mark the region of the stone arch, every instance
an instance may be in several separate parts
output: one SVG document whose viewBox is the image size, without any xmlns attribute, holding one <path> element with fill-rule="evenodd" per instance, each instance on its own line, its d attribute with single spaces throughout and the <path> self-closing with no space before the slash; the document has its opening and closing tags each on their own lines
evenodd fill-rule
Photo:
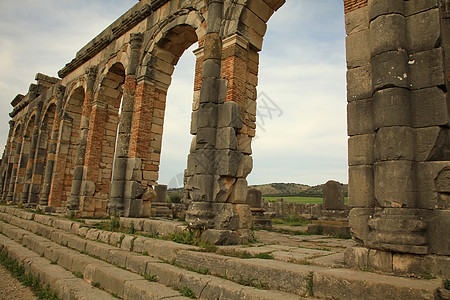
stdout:
<svg viewBox="0 0 450 300">
<path fill-rule="evenodd" d="M 3 186 L 2 200 L 12 201 L 13 199 L 14 186 L 17 174 L 18 159 L 19 157 L 22 139 L 22 130 L 23 126 L 22 122 L 18 122 L 15 126 L 10 137 L 10 151 L 8 160 L 8 164 L 6 172 L 6 176 L 4 181 Z"/>
<path fill-rule="evenodd" d="M 27 183 L 26 177 L 27 169 L 29 164 L 29 160 L 34 159 L 30 157 L 30 156 L 33 145 L 32 144 L 33 135 L 35 127 L 36 117 L 36 111 L 33 111 L 27 119 L 26 123 L 24 125 L 22 142 L 22 146 L 20 151 L 20 155 L 17 170 L 17 174 L 15 186 L 14 191 L 14 201 L 24 201 L 22 194 L 25 190 L 25 186 Z"/>
<path fill-rule="evenodd" d="M 93 99 L 90 118 L 89 133 L 85 158 L 85 165 L 86 171 L 80 193 L 80 210 L 87 215 L 101 215 L 106 213 L 109 196 L 109 192 L 114 161 L 114 155 L 116 147 L 117 128 L 119 121 L 119 110 L 121 105 L 123 92 L 123 86 L 125 79 L 125 66 L 120 62 L 112 62 L 108 63 L 101 76 Z"/>
<path fill-rule="evenodd" d="M 84 101 L 85 91 L 83 85 L 75 85 L 69 93 L 67 99 L 63 105 L 62 113 L 60 117 L 58 141 L 54 141 L 57 145 L 55 156 L 55 164 L 51 184 L 51 188 L 48 203 L 50 206 L 59 207 L 64 207 L 70 194 L 70 184 L 72 180 L 73 174 L 74 159 L 79 141 L 82 111 Z"/>
<path fill-rule="evenodd" d="M 44 181 L 45 169 L 46 171 L 48 154 L 50 150 L 50 141 L 52 134 L 52 128 L 53 130 L 56 114 L 56 102 L 53 98 L 47 105 L 42 114 L 42 117 L 39 123 L 39 134 L 36 149 L 35 159 L 32 171 L 32 175 L 30 188 L 28 198 L 28 203 L 38 203 L 40 194 Z"/>
<path fill-rule="evenodd" d="M 110 207 L 122 214 L 123 209 L 126 216 L 135 216 L 142 215 L 142 202 L 150 199 L 153 192 L 153 186 L 157 184 L 161 149 L 162 136 L 167 92 L 175 66 L 184 51 L 204 36 L 204 30 L 201 26 L 204 21 L 196 11 L 191 9 L 182 9 L 169 18 L 169 23 L 164 22 L 152 35 L 149 42 L 144 48 L 143 54 L 140 59 L 140 64 L 136 73 L 136 90 L 133 111 L 133 126 L 129 128 L 131 133 L 129 146 L 127 146 L 126 155 L 127 159 L 121 159 L 125 164 L 131 175 L 127 179 L 125 175 L 120 175 L 117 181 L 121 183 L 111 191 L 113 201 Z M 132 203 L 137 203 L 134 207 Z"/>
</svg>

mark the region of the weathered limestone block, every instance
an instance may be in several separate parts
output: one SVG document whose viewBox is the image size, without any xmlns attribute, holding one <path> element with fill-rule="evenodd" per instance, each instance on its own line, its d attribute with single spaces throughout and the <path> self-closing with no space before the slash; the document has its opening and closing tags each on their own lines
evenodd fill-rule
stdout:
<svg viewBox="0 0 450 300">
<path fill-rule="evenodd" d="M 216 245 L 235 245 L 240 243 L 241 239 L 236 231 L 228 230 L 208 229 L 202 233 L 201 238 L 201 239 L 206 240 L 210 243 Z"/>
<path fill-rule="evenodd" d="M 239 106 L 236 102 L 232 101 L 228 101 L 220 105 L 218 113 L 218 120 L 217 124 L 218 128 L 225 127 L 232 127 L 236 129 L 241 129 L 243 125 L 242 117 L 241 116 Z"/>
<path fill-rule="evenodd" d="M 142 180 L 142 159 L 138 158 L 128 158 L 127 161 L 127 165 L 125 177 L 125 180 L 129 180 L 140 181 Z"/>
<path fill-rule="evenodd" d="M 397 87 L 405 88 L 409 88 L 409 81 L 407 64 L 408 58 L 407 54 L 403 49 L 398 51 L 393 51 L 385 52 L 373 57 L 372 62 L 373 86 L 373 90 L 376 91 L 384 88 Z"/>
<path fill-rule="evenodd" d="M 406 1 L 404 2 L 405 8 L 405 13 L 408 17 L 409 16 L 428 10 L 432 8 L 438 8 L 439 6 L 439 0 L 423 0 L 421 1 Z"/>
<path fill-rule="evenodd" d="M 356 68 L 351 69 L 347 71 L 347 101 L 353 101 L 357 100 L 366 99 L 372 97 L 372 70 L 370 64 L 364 66 Z"/>
<path fill-rule="evenodd" d="M 236 178 L 232 177 L 220 176 L 222 177 L 220 177 L 214 181 L 214 187 L 213 196 L 215 200 L 215 202 L 223 203 L 227 202 L 228 199 L 232 191 L 232 188 L 235 182 L 236 182 Z"/>
<path fill-rule="evenodd" d="M 216 154 L 215 159 L 215 172 L 214 174 L 222 176 L 229 176 L 236 177 L 243 155 L 239 151 L 229 150 L 218 150 L 214 153 Z"/>
<path fill-rule="evenodd" d="M 244 24 L 250 27 L 258 34 L 262 36 L 264 36 L 266 32 L 267 28 L 267 26 L 266 22 L 261 19 L 249 9 L 244 9 L 241 14 L 240 21 Z"/>
<path fill-rule="evenodd" d="M 215 128 L 217 124 L 217 106 L 213 104 L 209 103 L 201 103 L 197 112 L 197 124 L 198 128 L 202 128 L 206 127 L 211 128 Z"/>
<path fill-rule="evenodd" d="M 375 134 L 366 134 L 362 135 L 358 135 L 352 136 L 348 139 L 348 162 L 350 166 L 359 165 L 370 165 L 375 162 L 374 157 L 374 140 Z"/>
<path fill-rule="evenodd" d="M 414 164 L 410 161 L 387 161 L 383 162 L 379 162 L 375 163 L 374 173 L 375 189 L 375 196 L 377 203 L 380 207 L 415 207 L 416 197 L 416 182 L 414 178 Z"/>
<path fill-rule="evenodd" d="M 359 9 L 349 12 L 345 15 L 345 24 L 347 36 L 352 34 L 360 31 L 367 30 L 369 27 L 369 20 L 368 7 L 366 6 Z"/>
<path fill-rule="evenodd" d="M 212 202 L 197 202 L 194 197 L 194 201 L 189 204 L 188 212 L 186 215 L 186 221 L 189 227 L 193 229 L 204 229 L 213 228 L 214 224 L 214 213 L 213 209 Z"/>
<path fill-rule="evenodd" d="M 236 132 L 234 128 L 230 127 L 224 127 L 217 130 L 216 143 L 216 148 L 219 149 L 225 149 L 236 150 L 238 145 L 238 140 L 236 136 Z"/>
<path fill-rule="evenodd" d="M 95 183 L 91 181 L 83 181 L 81 187 L 80 191 L 80 195 L 87 196 L 93 196 L 95 192 Z"/>
<path fill-rule="evenodd" d="M 344 258 L 344 263 L 349 266 L 355 268 L 363 269 L 367 269 L 368 265 L 368 259 L 369 249 L 364 247 L 349 247 L 345 249 Z"/>
<path fill-rule="evenodd" d="M 428 224 L 426 233 L 426 237 L 428 242 L 429 252 L 433 254 L 444 255 L 450 255 L 450 233 L 448 229 L 450 228 L 450 210 L 449 209 L 445 210 L 424 210 L 421 216 L 426 220 Z"/>
<path fill-rule="evenodd" d="M 197 150 L 200 149 L 214 149 L 216 144 L 216 129 L 214 128 L 207 127 L 203 128 L 199 128 L 196 137 L 197 146 Z"/>
<path fill-rule="evenodd" d="M 349 223 L 351 234 L 353 238 L 358 244 L 363 245 L 367 242 L 370 231 L 370 226 L 369 228 L 368 222 L 373 216 L 374 212 L 374 208 L 354 208 L 350 210 L 349 217 Z"/>
<path fill-rule="evenodd" d="M 239 216 L 236 210 L 234 205 L 230 203 L 213 203 L 213 207 L 215 216 L 214 221 L 214 229 L 223 230 L 235 230 L 239 229 Z"/>
<path fill-rule="evenodd" d="M 323 190 L 323 205 L 324 209 L 331 210 L 341 210 L 345 208 L 344 199 L 344 193 L 343 186 L 340 182 L 330 180 L 324 185 Z"/>
<path fill-rule="evenodd" d="M 407 49 L 410 54 L 413 53 L 429 50 L 434 48 L 440 44 L 441 33 L 440 22 L 439 9 L 437 8 L 435 9 L 429 10 L 421 13 L 409 16 L 406 21 L 407 27 L 407 33 L 408 45 Z M 411 2 L 417 2 L 416 0 Z"/>
<path fill-rule="evenodd" d="M 368 268 L 377 271 L 385 272 L 389 273 L 393 271 L 393 256 L 392 252 L 383 251 L 379 250 L 371 249 L 369 250 L 368 261 Z"/>
<path fill-rule="evenodd" d="M 347 104 L 347 117 L 348 131 L 348 135 L 353 136 L 353 135 L 368 134 L 373 133 L 375 128 L 374 124 L 373 111 L 373 100 L 370 98 L 368 99 L 353 101 Z"/>
<path fill-rule="evenodd" d="M 368 223 L 372 231 L 369 234 L 368 243 L 370 247 L 376 249 L 408 253 L 423 254 L 428 254 L 427 239 L 425 233 L 428 223 L 419 216 L 420 210 L 415 209 L 395 208 L 384 208 L 377 211 L 372 219 L 370 219 Z"/>
<path fill-rule="evenodd" d="M 441 86 L 445 84 L 445 76 L 443 58 L 443 49 L 441 48 L 434 49 L 409 55 L 410 77 L 410 86 L 412 90 L 422 89 L 428 87 Z"/>
<path fill-rule="evenodd" d="M 242 178 L 246 178 L 250 173 L 253 167 L 253 159 L 251 156 L 247 155 L 242 155 L 241 162 L 238 169 L 237 173 L 237 177 Z"/>
<path fill-rule="evenodd" d="M 375 206 L 375 197 L 374 190 L 375 192 L 374 181 L 374 170 L 372 165 L 364 165 L 360 166 L 349 166 L 349 201 L 348 205 L 351 207 L 365 207 L 367 208 Z"/>
<path fill-rule="evenodd" d="M 142 184 L 136 181 L 125 181 L 124 198 L 127 199 L 135 199 L 139 198 L 143 195 L 144 191 Z"/>
<path fill-rule="evenodd" d="M 251 155 L 252 153 L 251 143 L 252 139 L 251 137 L 245 134 L 238 134 L 237 137 L 237 148 L 241 153 Z"/>
<path fill-rule="evenodd" d="M 274 13 L 274 10 L 266 3 L 262 1 L 261 2 L 251 1 L 249 3 L 248 1 L 246 5 L 249 10 L 250 10 L 262 20 L 265 22 L 267 22 L 272 14 Z M 285 1 L 281 1 L 279 2 L 283 2 Z"/>
<path fill-rule="evenodd" d="M 380 16 L 388 14 L 403 14 L 404 10 L 404 5 L 402 0 L 368 0 L 368 7 L 370 20 L 372 20 Z"/>
<path fill-rule="evenodd" d="M 449 147 L 450 143 L 449 130 L 443 127 L 437 126 L 432 126 L 434 127 L 417 128 L 414 130 L 416 139 L 415 144 L 415 160 L 419 162 L 427 161 L 446 160 L 450 160 L 450 152 Z"/>
<path fill-rule="evenodd" d="M 389 15 L 384 15 L 380 16 L 374 20 L 370 24 L 370 51 L 372 56 L 375 56 L 384 52 L 391 51 L 396 51 L 400 49 L 406 49 L 407 41 L 405 33 L 406 29 L 406 21 L 404 16 L 397 14 L 391 14 Z"/>
<path fill-rule="evenodd" d="M 442 125 L 447 125 L 449 122 L 449 117 L 447 112 L 448 108 L 446 95 L 443 91 L 436 87 L 427 88 L 413 91 L 411 94 L 411 104 L 413 127 L 422 127 Z"/>
<path fill-rule="evenodd" d="M 410 108 L 411 104 L 410 94 L 407 89 L 399 88 L 388 88 L 376 92 L 373 97 L 374 101 L 373 106 L 375 127 L 378 128 L 390 126 L 411 126 L 411 119 Z"/>
<path fill-rule="evenodd" d="M 435 185 L 438 191 L 442 193 L 450 193 L 450 163 L 448 160 L 447 162 L 448 166 L 441 170 L 435 180 Z"/>
<path fill-rule="evenodd" d="M 250 188 L 249 190 L 248 188 L 246 203 L 247 204 L 251 207 L 254 208 L 261 208 L 262 206 L 262 194 L 260 190 L 254 188 Z"/>
<path fill-rule="evenodd" d="M 448 209 L 450 206 L 449 199 L 444 196 L 450 192 L 448 173 L 448 169 L 450 166 L 450 162 L 437 161 L 435 162 L 424 162 L 416 163 L 417 185 L 417 207 L 425 209 Z"/>
<path fill-rule="evenodd" d="M 233 186 L 232 191 L 228 199 L 228 202 L 231 203 L 238 204 L 242 204 L 246 203 L 247 195 L 247 183 L 246 179 L 240 178 L 239 178 Z"/>
<path fill-rule="evenodd" d="M 415 142 L 414 135 L 412 128 L 403 126 L 395 126 L 391 127 L 383 127 L 379 129 L 375 136 L 374 148 L 375 156 L 375 161 L 398 160 L 414 160 L 414 146 Z"/>
<path fill-rule="evenodd" d="M 215 180 L 213 175 L 202 175 L 198 174 L 193 176 L 193 179 L 192 184 L 194 188 L 192 194 L 192 200 L 195 201 L 211 201 L 213 193 L 214 181 Z"/>
<path fill-rule="evenodd" d="M 167 192 L 167 185 L 158 185 L 154 187 L 154 190 L 156 194 L 156 196 L 154 200 L 155 203 L 164 203 L 166 202 Z"/>
<path fill-rule="evenodd" d="M 346 48 L 347 68 L 350 69 L 367 65 L 369 63 L 370 59 L 369 34 L 369 30 L 361 30 L 363 31 L 356 32 L 346 37 Z"/>
</svg>

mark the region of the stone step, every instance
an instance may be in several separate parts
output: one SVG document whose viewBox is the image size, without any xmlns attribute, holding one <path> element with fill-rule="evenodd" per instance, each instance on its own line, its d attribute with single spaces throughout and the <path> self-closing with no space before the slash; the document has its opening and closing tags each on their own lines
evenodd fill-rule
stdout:
<svg viewBox="0 0 450 300">
<path fill-rule="evenodd" d="M 0 248 L 8 253 L 8 257 L 15 259 L 18 263 L 23 265 L 26 273 L 30 273 L 35 276 L 39 276 L 41 284 L 45 286 L 48 285 L 53 292 L 54 290 L 61 299 L 78 299 L 83 300 L 94 299 L 98 300 L 115 299 L 111 294 L 93 287 L 89 283 L 82 279 L 77 278 L 70 272 L 66 270 L 61 266 L 52 264 L 50 261 L 42 257 L 36 253 L 24 247 L 15 241 L 3 235 L 0 235 Z"/>
<path fill-rule="evenodd" d="M 0 219 L 5 220 L 22 228 L 31 228 L 38 233 L 48 236 L 54 243 L 42 236 L 36 235 L 8 224 L 0 224 L 1 232 L 19 241 L 37 253 L 75 272 L 82 272 L 85 279 L 91 282 L 99 282 L 103 288 L 127 299 L 140 299 L 135 297 L 129 297 L 130 291 L 139 290 L 137 284 L 139 280 L 143 281 L 141 276 L 155 276 L 159 281 L 159 285 L 163 284 L 178 289 L 189 287 L 196 296 L 206 299 L 297 299 L 299 297 L 276 291 L 260 290 L 210 275 L 203 275 L 166 263 L 154 258 L 137 254 L 102 243 L 86 240 L 58 229 L 49 229 L 47 225 L 43 225 L 29 220 L 22 219 L 1 213 Z M 64 246 L 75 249 L 90 256 L 84 255 L 74 250 L 68 249 Z M 126 269 L 132 273 L 116 268 L 116 266 Z M 65 220 L 54 221 L 59 224 Z M 158 291 L 164 290 L 159 286 Z M 88 232 L 87 236 L 94 236 Z M 132 281 L 134 285 L 130 287 Z"/>
<path fill-rule="evenodd" d="M 6 236 L 12 239 L 17 243 L 20 243 L 30 251 L 34 252 L 36 256 L 45 260 L 47 264 L 58 264 L 58 267 L 63 270 L 72 277 L 75 277 L 71 272 L 78 272 L 83 275 L 83 279 L 87 285 L 92 284 L 97 285 L 106 291 L 124 299 L 167 299 L 181 296 L 179 292 L 164 285 L 156 282 L 150 282 L 139 275 L 119 268 L 92 256 L 96 256 L 93 252 L 101 255 L 104 253 L 103 249 L 94 247 L 90 248 L 86 247 L 86 252 L 92 255 L 81 254 L 77 251 L 68 248 L 37 235 L 9 224 L 0 223 L 0 232 Z M 47 285 L 47 280 L 43 282 Z"/>
<path fill-rule="evenodd" d="M 189 280 L 184 277 L 186 282 L 190 282 L 193 291 L 197 288 L 193 282 L 197 280 L 203 289 L 202 297 L 205 290 L 214 286 L 222 293 L 229 290 L 221 286 L 222 280 L 234 288 L 229 280 L 242 283 L 262 286 L 271 290 L 259 292 L 267 298 L 260 298 L 255 294 L 248 299 L 280 299 L 280 293 L 277 297 L 271 298 L 270 293 L 284 292 L 300 296 L 305 295 L 312 295 L 325 298 L 345 299 L 437 299 L 438 290 L 443 286 L 442 280 L 423 280 L 397 277 L 347 269 L 333 269 L 321 266 L 296 264 L 274 260 L 252 259 L 244 259 L 209 253 L 201 252 L 202 248 L 178 244 L 167 241 L 108 232 L 85 227 L 76 222 L 65 220 L 53 216 L 33 215 L 29 212 L 21 212 L 9 207 L 5 209 L 0 206 L 0 211 L 9 212 L 0 214 L 0 218 L 23 228 L 49 235 L 53 240 L 71 247 L 80 247 L 103 259 L 107 261 L 110 253 L 115 253 L 111 256 L 110 261 L 114 258 L 116 264 L 125 264 L 126 269 L 131 268 L 132 262 L 147 257 L 130 252 L 124 252 L 124 248 L 139 253 L 147 253 L 157 259 L 174 262 L 176 266 L 165 264 L 155 261 L 147 261 L 145 270 L 152 271 L 159 267 L 158 272 L 152 273 L 168 280 L 163 284 L 175 287 L 182 280 L 179 274 L 188 274 L 196 279 Z M 193 269 L 207 269 L 212 274 L 219 277 L 202 275 L 175 267 L 178 266 Z M 110 245 L 93 242 L 99 240 Z M 281 298 L 288 299 L 289 295 L 285 294 Z M 46 222 L 54 227 L 43 226 Z M 121 243 L 117 244 L 119 234 Z M 242 292 L 247 289 L 240 286 Z M 11 215 L 20 216 L 22 220 Z M 211 280 L 206 282 L 201 280 Z"/>
</svg>

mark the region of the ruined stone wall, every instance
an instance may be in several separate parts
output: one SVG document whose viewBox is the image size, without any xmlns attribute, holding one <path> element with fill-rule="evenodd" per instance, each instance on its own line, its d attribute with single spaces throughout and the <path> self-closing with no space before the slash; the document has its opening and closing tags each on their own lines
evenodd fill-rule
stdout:
<svg viewBox="0 0 450 300">
<path fill-rule="evenodd" d="M 235 243 L 248 239 L 251 213 L 246 201 L 247 177 L 253 166 L 251 140 L 255 136 L 259 53 L 271 14 L 284 4 L 284 0 L 251 0 L 241 1 L 219 0 L 144 0 L 137 4 L 80 50 L 74 59 L 59 71 L 60 80 L 39 74 L 26 95 L 19 95 L 13 100 L 9 135 L 0 167 L 2 200 L 13 202 L 70 209 L 84 216 L 103 216 L 109 213 L 130 217 L 148 216 L 149 207 L 155 196 L 153 187 L 157 186 L 167 92 L 174 68 L 184 51 L 192 44 L 198 42 L 191 131 L 193 139 L 185 175 L 185 203 L 188 207 L 186 217 L 190 225 L 207 239 L 216 243 Z M 362 257 L 383 269 L 395 269 L 395 261 L 413 253 L 414 258 L 432 255 L 448 258 L 449 182 L 450 154 L 448 85 L 450 40 L 449 16 L 450 4 L 447 0 L 345 0 L 346 23 L 349 159 L 350 222 L 354 237 L 362 246 L 348 250 L 346 258 L 350 264 L 359 264 Z"/>
</svg>

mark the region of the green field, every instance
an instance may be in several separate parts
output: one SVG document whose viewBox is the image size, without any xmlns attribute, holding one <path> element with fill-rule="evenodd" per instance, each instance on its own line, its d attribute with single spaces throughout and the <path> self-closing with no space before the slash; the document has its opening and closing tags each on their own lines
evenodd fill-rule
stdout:
<svg viewBox="0 0 450 300">
<path fill-rule="evenodd" d="M 322 203 L 323 201 L 324 200 L 320 197 L 277 197 L 263 196 L 263 198 L 270 202 L 276 202 L 278 198 L 279 200 L 280 198 L 284 199 L 284 202 L 293 203 Z"/>
<path fill-rule="evenodd" d="M 277 197 L 263 196 L 263 198 L 270 202 L 276 202 L 278 198 L 279 200 L 280 198 L 284 199 L 284 202 L 291 203 L 323 203 L 323 198 L 321 197 Z M 345 198 L 345 203 L 349 202 L 348 201 L 348 199 L 346 196 Z"/>
</svg>

